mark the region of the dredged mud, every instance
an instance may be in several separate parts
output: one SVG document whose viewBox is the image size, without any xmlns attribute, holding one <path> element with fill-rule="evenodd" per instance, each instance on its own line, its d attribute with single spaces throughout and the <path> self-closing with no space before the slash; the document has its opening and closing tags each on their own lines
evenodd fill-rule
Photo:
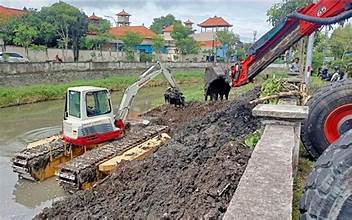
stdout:
<svg viewBox="0 0 352 220">
<path fill-rule="evenodd" d="M 160 111 L 162 115 L 169 115 L 164 118 L 164 124 L 173 123 L 177 126 L 169 143 L 163 146 L 155 153 L 143 161 L 124 162 L 121 167 L 91 190 L 77 193 L 53 204 L 52 208 L 46 208 L 34 219 L 94 219 L 99 218 L 120 219 L 218 219 L 222 217 L 234 193 L 252 152 L 242 144 L 245 136 L 259 128 L 259 121 L 251 115 L 252 106 L 247 103 L 256 98 L 260 91 L 256 89 L 239 97 L 235 101 L 224 104 L 221 109 L 199 117 L 194 121 L 192 115 L 201 112 L 196 109 L 189 109 L 189 116 L 186 109 L 171 110 L 165 109 Z M 178 111 L 185 112 L 180 115 Z"/>
</svg>

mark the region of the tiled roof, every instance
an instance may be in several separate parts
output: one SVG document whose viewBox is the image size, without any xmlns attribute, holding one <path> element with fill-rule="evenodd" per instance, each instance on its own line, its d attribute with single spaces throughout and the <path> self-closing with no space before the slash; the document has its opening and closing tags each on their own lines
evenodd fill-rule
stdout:
<svg viewBox="0 0 352 220">
<path fill-rule="evenodd" d="M 14 16 L 19 17 L 25 14 L 25 11 L 23 10 L 11 8 L 5 7 L 0 5 L 0 21 L 3 20 L 7 20 L 9 18 Z"/>
<path fill-rule="evenodd" d="M 115 15 L 120 16 L 130 16 L 130 14 L 129 14 L 123 9 L 122 11 Z"/>
<path fill-rule="evenodd" d="M 102 19 L 102 18 L 95 15 L 93 11 L 93 14 L 87 18 L 90 20 L 94 20 L 97 21 Z"/>
<path fill-rule="evenodd" d="M 198 25 L 198 26 L 203 27 L 232 27 L 232 25 L 230 24 L 221 17 L 213 16 L 215 17 L 209 18 L 203 22 L 199 24 Z"/>
<path fill-rule="evenodd" d="M 152 31 L 144 26 L 124 26 L 120 27 L 114 27 L 110 28 L 109 33 L 114 36 L 116 37 L 120 37 L 127 33 L 129 31 L 142 35 L 146 39 L 152 39 L 156 37 L 156 34 Z"/>
<path fill-rule="evenodd" d="M 200 32 L 192 34 L 192 37 L 197 41 L 211 41 L 215 39 L 216 39 L 217 35 L 216 32 Z"/>
<path fill-rule="evenodd" d="M 200 41 L 201 48 L 205 49 L 209 49 L 215 47 L 213 48 L 218 47 L 222 45 L 220 41 Z"/>
<path fill-rule="evenodd" d="M 168 26 L 162 30 L 164 31 L 162 32 L 172 32 L 174 28 L 174 25 L 170 25 Z"/>
</svg>

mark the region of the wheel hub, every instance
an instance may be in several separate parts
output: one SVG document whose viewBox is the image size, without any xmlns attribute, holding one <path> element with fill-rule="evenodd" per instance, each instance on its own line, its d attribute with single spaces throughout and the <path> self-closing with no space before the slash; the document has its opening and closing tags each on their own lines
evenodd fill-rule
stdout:
<svg viewBox="0 0 352 220">
<path fill-rule="evenodd" d="M 352 104 L 346 104 L 337 108 L 330 113 L 327 117 L 325 121 L 324 128 L 324 132 L 325 136 L 329 143 L 333 143 L 336 140 L 343 134 L 349 130 L 352 129 Z"/>
</svg>

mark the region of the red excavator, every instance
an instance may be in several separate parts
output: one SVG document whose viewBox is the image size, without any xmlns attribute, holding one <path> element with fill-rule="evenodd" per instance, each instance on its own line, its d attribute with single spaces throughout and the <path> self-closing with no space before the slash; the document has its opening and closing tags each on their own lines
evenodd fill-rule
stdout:
<svg viewBox="0 0 352 220">
<path fill-rule="evenodd" d="M 300 203 L 301 219 L 352 219 L 352 94 L 352 82 L 347 80 L 342 82 L 326 85 L 308 100 L 309 116 L 302 125 L 301 139 L 308 153 L 315 159 L 319 158 L 313 171 L 306 182 L 305 190 Z M 290 14 L 286 18 L 257 41 L 248 51 L 248 56 L 245 60 L 234 65 L 231 71 L 232 87 L 238 87 L 250 82 L 263 70 L 276 59 L 302 38 L 310 35 L 324 25 L 329 25 L 343 22 L 352 16 L 352 0 L 320 0 Z M 223 77 L 212 77 L 206 84 L 206 91 L 216 91 L 216 96 L 221 93 L 218 88 L 209 89 Z"/>
</svg>

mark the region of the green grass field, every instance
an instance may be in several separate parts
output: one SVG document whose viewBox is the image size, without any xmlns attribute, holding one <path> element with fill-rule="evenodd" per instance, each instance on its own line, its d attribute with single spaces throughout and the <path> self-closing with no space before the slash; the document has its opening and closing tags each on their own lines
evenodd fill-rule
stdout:
<svg viewBox="0 0 352 220">
<path fill-rule="evenodd" d="M 114 91 L 120 91 L 125 89 L 139 78 L 136 76 L 117 76 L 115 77 L 109 77 L 104 79 L 90 80 L 82 80 L 59 84 L 48 84 L 14 87 L 0 87 L 0 107 L 5 107 L 38 102 L 59 99 L 64 99 L 66 91 L 68 87 L 88 85 L 108 88 Z M 203 86 L 203 73 L 200 69 L 200 71 L 177 72 L 173 73 L 177 82 L 182 86 L 182 84 L 196 84 L 192 91 L 188 91 L 189 95 L 194 97 L 193 93 L 203 93 L 203 89 L 197 90 Z M 163 78 L 163 76 L 158 76 L 148 84 L 145 87 L 153 87 L 168 84 Z"/>
</svg>

